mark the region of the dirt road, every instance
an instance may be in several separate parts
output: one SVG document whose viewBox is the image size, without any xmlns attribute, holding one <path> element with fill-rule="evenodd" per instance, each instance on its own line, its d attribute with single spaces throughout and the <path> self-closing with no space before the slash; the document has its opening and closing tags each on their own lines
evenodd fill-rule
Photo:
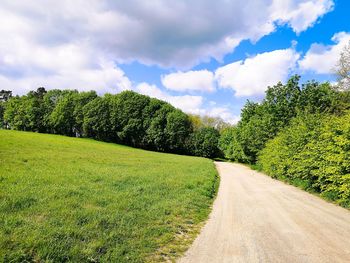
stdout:
<svg viewBox="0 0 350 263">
<path fill-rule="evenodd" d="M 287 185 L 241 165 L 228 163 L 216 163 L 221 179 L 218 196 L 214 203 L 213 210 L 207 223 L 193 245 L 179 262 L 203 263 L 208 262 L 313 262 L 350 262 L 350 211 L 327 202 L 292 186 Z"/>
</svg>

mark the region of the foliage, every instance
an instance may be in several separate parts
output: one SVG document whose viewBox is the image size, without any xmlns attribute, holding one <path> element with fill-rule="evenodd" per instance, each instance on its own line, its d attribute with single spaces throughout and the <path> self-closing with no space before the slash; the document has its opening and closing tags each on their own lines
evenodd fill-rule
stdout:
<svg viewBox="0 0 350 263">
<path fill-rule="evenodd" d="M 60 134 L 70 136 L 76 136 L 75 125 L 75 119 L 74 115 L 75 103 L 75 97 L 78 92 L 76 91 L 71 91 L 63 96 L 57 103 L 51 113 L 49 117 L 49 124 L 52 128 L 55 134 Z"/>
<path fill-rule="evenodd" d="M 8 123 L 11 129 L 29 131 L 43 132 L 78 137 L 86 137 L 111 142 L 121 143 L 135 147 L 159 151 L 184 154 L 192 152 L 192 146 L 188 142 L 193 130 L 193 125 L 188 115 L 165 102 L 142 95 L 132 91 L 125 91 L 116 95 L 107 94 L 102 97 L 97 96 L 96 92 L 79 92 L 75 90 L 51 90 L 47 92 L 44 88 L 40 88 L 36 91 L 31 91 L 26 95 L 9 99 L 6 103 L 6 109 L 1 103 L 0 112 L 0 118 L 4 110 L 4 121 Z"/>
<path fill-rule="evenodd" d="M 44 111 L 42 108 L 42 104 L 44 93 L 39 87 L 38 92 L 29 92 L 26 96 L 18 97 L 14 97 L 8 100 L 6 104 L 4 115 L 4 121 L 10 125 L 14 129 L 29 131 L 44 132 Z"/>
<path fill-rule="evenodd" d="M 2 127 L 3 129 L 5 125 L 4 120 L 4 119 L 5 103 L 1 101 L 0 102 L 0 130 Z"/>
<path fill-rule="evenodd" d="M 240 134 L 239 135 L 240 130 L 238 127 L 234 126 L 234 127 L 227 128 L 222 131 L 221 134 L 218 144 L 220 149 L 225 157 L 226 158 L 233 161 L 246 162 L 248 162 L 248 158 L 245 154 L 243 150 L 243 144 L 239 142 L 241 141 Z"/>
<path fill-rule="evenodd" d="M 218 131 L 215 129 L 211 127 L 206 127 L 208 128 L 202 128 L 196 131 L 191 135 L 190 142 L 191 147 L 193 155 L 206 157 L 208 158 L 221 157 L 221 153 L 219 147 L 218 148 L 218 143 L 220 135 Z"/>
<path fill-rule="evenodd" d="M 300 87 L 299 82 L 300 76 L 294 76 L 284 85 L 280 83 L 267 89 L 265 97 L 261 103 L 255 103 L 248 100 L 242 110 L 241 119 L 235 128 L 230 128 L 232 132 L 226 132 L 225 135 L 231 134 L 232 139 L 229 144 L 224 145 L 221 143 L 221 148 L 225 153 L 225 157 L 227 158 L 252 164 L 256 163 L 257 157 L 268 141 L 275 137 L 280 130 L 289 125 L 290 121 L 300 113 L 335 113 L 340 114 L 350 106 L 350 95 L 337 91 L 331 87 L 329 83 L 320 84 L 313 81 L 305 83 Z M 223 141 L 227 140 L 226 137 Z"/>
<path fill-rule="evenodd" d="M 157 261 L 162 262 L 173 260 L 186 250 L 198 232 L 203 221 L 207 218 L 217 187 L 217 174 L 212 161 L 202 158 L 182 156 L 139 150 L 119 145 L 47 134 L 0 130 L 0 262 L 132 262 Z"/>
<path fill-rule="evenodd" d="M 111 132 L 113 129 L 111 122 L 110 112 L 111 108 L 110 105 L 111 101 L 110 100 L 110 96 L 106 95 L 108 96 L 102 97 L 97 97 L 86 104 L 83 108 L 83 117 L 84 115 L 83 124 L 83 133 L 84 137 L 95 138 L 98 140 L 107 141 L 111 141 L 115 140 L 115 135 Z"/>
<path fill-rule="evenodd" d="M 264 171 L 271 176 L 289 181 L 303 187 L 304 189 L 320 193 L 321 195 L 338 203 L 344 206 L 350 206 L 350 156 L 349 152 L 350 148 L 350 112 L 343 116 L 335 117 L 337 116 L 314 114 L 307 114 L 299 116 L 293 120 L 290 126 L 280 132 L 279 135 L 267 143 L 265 148 L 261 151 L 259 158 L 259 163 Z"/>
</svg>

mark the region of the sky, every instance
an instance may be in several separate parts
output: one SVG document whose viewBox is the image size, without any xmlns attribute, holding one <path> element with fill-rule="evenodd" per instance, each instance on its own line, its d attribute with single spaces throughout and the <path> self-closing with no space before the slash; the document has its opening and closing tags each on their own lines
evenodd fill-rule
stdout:
<svg viewBox="0 0 350 263">
<path fill-rule="evenodd" d="M 42 86 L 48 89 L 76 89 L 82 91 L 95 90 L 101 95 L 108 93 L 116 94 L 124 90 L 131 90 L 164 100 L 188 113 L 219 117 L 234 125 L 239 119 L 240 111 L 247 100 L 261 101 L 267 88 L 281 80 L 284 84 L 291 75 L 298 74 L 302 76 L 301 82 L 311 80 L 335 82 L 336 78 L 333 72 L 341 50 L 350 40 L 350 1 L 342 0 L 193 0 L 153 0 L 149 1 L 137 0 L 64 0 L 60 1 L 42 0 L 30 1 L 0 0 L 0 88 L 21 95 Z"/>
</svg>

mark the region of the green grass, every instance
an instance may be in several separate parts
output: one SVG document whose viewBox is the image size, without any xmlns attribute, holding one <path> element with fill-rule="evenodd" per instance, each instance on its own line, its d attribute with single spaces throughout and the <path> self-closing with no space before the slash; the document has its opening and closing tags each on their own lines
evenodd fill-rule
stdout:
<svg viewBox="0 0 350 263">
<path fill-rule="evenodd" d="M 217 173 L 212 162 L 208 159 L 152 152 L 90 140 L 43 134 L 0 130 L 0 260 L 7 262 L 136 262 L 173 260 L 184 252 L 198 232 L 200 227 L 207 217 L 218 185 Z"/>
</svg>

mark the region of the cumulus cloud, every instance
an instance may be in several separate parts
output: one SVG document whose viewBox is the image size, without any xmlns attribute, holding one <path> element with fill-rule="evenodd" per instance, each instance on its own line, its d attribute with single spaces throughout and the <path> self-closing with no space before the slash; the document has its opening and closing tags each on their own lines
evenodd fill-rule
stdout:
<svg viewBox="0 0 350 263">
<path fill-rule="evenodd" d="M 145 95 L 163 100 L 168 102 L 174 106 L 182 110 L 187 113 L 196 114 L 222 118 L 226 122 L 231 124 L 235 124 L 239 121 L 240 117 L 233 114 L 231 110 L 226 106 L 216 106 L 216 103 L 209 103 L 209 107 L 204 105 L 204 99 L 202 96 L 180 95 L 172 95 L 160 89 L 155 85 L 152 85 L 144 82 L 136 85 L 135 90 Z"/>
<path fill-rule="evenodd" d="M 222 106 L 220 107 L 213 107 L 206 110 L 204 110 L 204 114 L 213 117 L 219 117 L 225 121 L 226 122 L 232 124 L 236 124 L 240 120 L 240 116 L 234 115 L 231 110 L 227 107 L 226 106 Z"/>
<path fill-rule="evenodd" d="M 197 71 L 178 72 L 169 74 L 161 77 L 162 84 L 168 89 L 171 90 L 183 92 L 186 91 L 198 91 L 211 92 L 215 90 L 214 79 L 214 74 L 207 70 L 201 70 Z"/>
<path fill-rule="evenodd" d="M 121 63 L 135 60 L 145 64 L 156 64 L 164 67 L 189 68 L 203 61 L 207 61 L 211 58 L 220 59 L 229 52 L 244 39 L 255 41 L 275 30 L 277 24 L 287 24 L 297 32 L 303 31 L 312 25 L 321 16 L 331 10 L 333 4 L 332 0 L 272 0 L 246 0 L 190 1 L 183 0 L 175 1 L 160 0 L 154 1 L 131 0 L 127 1 L 98 0 L 56 1 L 38 0 L 34 2 L 26 2 L 15 0 L 2 0 L 0 7 L 0 31 L 5 42 L 21 39 L 37 47 L 59 46 L 74 42 L 79 45 L 83 42 L 93 53 L 97 52 L 114 61 Z M 1 46 L 0 55 L 5 54 Z"/>
<path fill-rule="evenodd" d="M 263 94 L 267 87 L 275 84 L 279 81 L 285 81 L 287 78 L 291 70 L 295 68 L 299 55 L 293 48 L 288 48 L 290 49 L 276 50 L 259 54 L 255 56 L 226 65 L 217 69 L 215 73 L 215 76 L 220 86 L 226 88 L 230 88 L 234 90 L 236 96 L 250 96 Z"/>
<path fill-rule="evenodd" d="M 303 58 L 299 63 L 300 68 L 303 70 L 309 70 L 319 74 L 328 74 L 332 73 L 333 69 L 335 68 L 336 64 L 340 57 L 340 54 L 345 45 L 349 43 L 350 39 L 350 33 L 341 32 L 336 34 L 332 37 L 332 41 L 336 44 L 332 45 L 326 45 L 314 43 L 307 52 Z"/>
<path fill-rule="evenodd" d="M 318 18 L 322 16 L 333 9 L 334 5 L 333 1 L 327 0 L 299 1 L 301 0 L 285 0 L 281 1 L 273 1 L 270 8 L 271 14 L 271 19 L 279 24 L 289 24 L 293 30 L 297 33 L 299 33 L 305 30 L 317 22 Z"/>
<path fill-rule="evenodd" d="M 119 68 L 111 61 L 96 53 L 94 54 L 82 44 L 79 45 L 72 43 L 49 47 L 42 47 L 38 46 L 19 38 L 14 41 L 11 46 L 10 42 L 4 49 L 6 49 L 5 55 L 0 57 L 0 87 L 11 90 L 16 94 L 23 94 L 40 86 L 44 86 L 48 89 L 62 89 L 95 90 L 101 94 L 107 92 L 115 93 L 132 87 L 131 82 L 125 75 L 123 71 Z"/>
<path fill-rule="evenodd" d="M 157 98 L 168 102 L 174 106 L 186 112 L 191 113 L 197 113 L 199 108 L 201 107 L 203 102 L 203 97 L 201 96 L 181 95 L 175 96 L 177 95 L 171 95 L 166 92 L 165 92 L 160 89 L 155 85 L 151 85 L 147 83 L 144 82 L 137 85 L 135 89 L 142 94 L 147 95 L 151 97 Z"/>
</svg>

